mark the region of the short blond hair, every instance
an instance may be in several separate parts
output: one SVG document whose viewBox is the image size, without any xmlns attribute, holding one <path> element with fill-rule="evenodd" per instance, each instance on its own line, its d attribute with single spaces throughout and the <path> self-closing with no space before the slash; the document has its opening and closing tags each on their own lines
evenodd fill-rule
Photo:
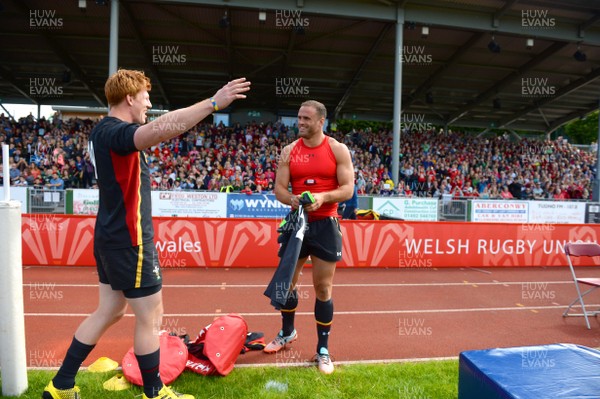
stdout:
<svg viewBox="0 0 600 399">
<path fill-rule="evenodd" d="M 151 91 L 151 86 L 150 79 L 146 76 L 143 71 L 120 69 L 108 78 L 105 84 L 105 95 L 110 107 L 118 104 L 128 95 L 134 96 L 142 90 Z"/>
<path fill-rule="evenodd" d="M 301 106 L 307 106 L 315 108 L 319 117 L 322 118 L 326 119 L 327 115 L 327 111 L 325 105 L 322 103 L 315 100 L 307 100 L 302 103 Z"/>
</svg>

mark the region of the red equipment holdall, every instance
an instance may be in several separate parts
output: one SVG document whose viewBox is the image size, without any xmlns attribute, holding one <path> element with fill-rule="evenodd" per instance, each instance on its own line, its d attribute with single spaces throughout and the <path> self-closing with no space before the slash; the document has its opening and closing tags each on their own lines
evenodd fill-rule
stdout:
<svg viewBox="0 0 600 399">
<path fill-rule="evenodd" d="M 187 347 L 179 337 L 174 335 L 170 335 L 167 331 L 161 331 L 159 336 L 160 348 L 160 361 L 159 370 L 161 378 L 164 384 L 171 384 L 184 371 L 188 357 L 188 351 Z M 134 349 L 132 346 L 122 359 L 122 368 L 125 378 L 132 383 L 139 386 L 143 385 L 141 374 L 137 360 L 134 353 Z"/>
<path fill-rule="evenodd" d="M 188 344 L 188 357 L 186 365 L 187 369 L 199 374 L 206 375 L 218 374 L 224 376 L 230 373 L 234 366 L 235 362 L 242 351 L 245 345 L 248 329 L 247 323 L 240 315 L 234 314 L 229 314 L 215 319 L 212 323 L 202 329 L 199 333 L 195 341 Z"/>
</svg>

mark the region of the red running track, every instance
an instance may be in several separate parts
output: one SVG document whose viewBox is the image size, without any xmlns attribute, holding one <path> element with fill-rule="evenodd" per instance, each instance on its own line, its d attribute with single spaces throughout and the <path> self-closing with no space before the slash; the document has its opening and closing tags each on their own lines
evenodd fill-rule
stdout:
<svg viewBox="0 0 600 399">
<path fill-rule="evenodd" d="M 334 290 L 335 315 L 330 341 L 330 349 L 337 362 L 378 361 L 448 357 L 456 357 L 464 350 L 556 343 L 572 343 L 593 347 L 600 347 L 600 322 L 595 318 L 591 318 L 592 330 L 587 330 L 583 317 L 562 318 L 566 305 L 577 295 L 568 268 L 546 268 L 434 269 L 337 269 Z M 251 331 L 263 331 L 267 340 L 272 339 L 280 328 L 280 316 L 270 305 L 263 292 L 275 269 L 269 268 L 246 269 L 165 269 L 163 274 L 165 313 L 162 328 L 180 334 L 188 334 L 193 337 L 216 316 L 232 312 L 243 314 Z M 24 272 L 24 289 L 27 356 L 29 367 L 59 367 L 77 325 L 95 308 L 97 301 L 97 276 L 94 268 L 52 267 L 25 267 Z M 311 359 L 315 352 L 316 336 L 313 313 L 314 293 L 311 284 L 311 272 L 308 268 L 301 277 L 299 290 L 300 300 L 296 322 L 299 338 L 286 352 L 271 355 L 253 351 L 239 357 L 238 364 L 288 364 L 303 363 Z M 132 343 L 134 319 L 130 311 L 121 321 L 107 331 L 84 365 L 104 355 L 119 362 Z M 600 274 L 600 268 L 590 267 L 580 270 L 581 277 Z M 589 303 L 600 304 L 600 296 L 591 297 Z"/>
</svg>

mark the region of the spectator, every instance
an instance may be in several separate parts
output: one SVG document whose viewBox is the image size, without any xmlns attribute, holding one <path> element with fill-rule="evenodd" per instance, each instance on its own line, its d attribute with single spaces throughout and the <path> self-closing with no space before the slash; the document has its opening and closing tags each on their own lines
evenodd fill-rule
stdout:
<svg viewBox="0 0 600 399">
<path fill-rule="evenodd" d="M 379 184 L 379 195 L 385 196 L 389 196 L 392 194 L 392 190 L 389 184 L 385 183 L 384 179 L 383 181 L 382 179 Z"/>
<path fill-rule="evenodd" d="M 22 187 L 26 187 L 29 185 L 27 181 L 24 176 L 20 176 L 13 184 L 14 184 L 14 186 Z"/>
<path fill-rule="evenodd" d="M 17 164 L 16 163 L 12 163 L 9 170 L 9 174 L 10 180 L 13 184 L 17 181 L 18 181 L 20 176 L 21 176 L 21 170 L 17 168 Z"/>
<path fill-rule="evenodd" d="M 226 177 L 222 177 L 220 184 L 220 192 L 224 192 L 228 193 L 233 191 L 234 189 L 232 184 L 230 184 L 230 181 Z"/>
<path fill-rule="evenodd" d="M 459 199 L 464 197 L 465 196 L 459 185 L 456 185 L 452 191 L 452 197 L 456 199 Z"/>
<path fill-rule="evenodd" d="M 531 188 L 527 186 L 521 196 L 521 199 L 526 200 L 533 200 L 534 198 L 534 196 Z"/>
<path fill-rule="evenodd" d="M 490 197 L 490 192 L 487 185 L 483 187 L 483 191 L 479 194 L 479 197 L 482 199 L 489 199 Z"/>
<path fill-rule="evenodd" d="M 94 167 L 90 159 L 90 158 L 89 154 L 86 154 L 84 160 L 83 159 L 82 182 L 82 186 L 85 188 L 89 188 L 93 185 L 94 175 Z"/>
<path fill-rule="evenodd" d="M 541 187 L 540 183 L 538 182 L 536 182 L 532 191 L 533 199 L 543 199 L 543 195 L 544 191 Z"/>
<path fill-rule="evenodd" d="M 561 188 L 557 186 L 552 197 L 553 199 L 558 200 L 563 200 L 568 199 L 568 196 L 566 190 L 562 190 Z"/>
<path fill-rule="evenodd" d="M 244 188 L 241 176 L 236 176 L 232 184 L 232 188 L 234 192 L 239 192 Z"/>
<path fill-rule="evenodd" d="M 511 192 L 510 191 L 508 186 L 504 185 L 500 194 L 500 197 L 503 199 L 512 199 L 514 198 Z"/>
<path fill-rule="evenodd" d="M 241 190 L 241 193 L 244 193 L 250 195 L 253 193 L 250 183 L 249 182 L 245 185 L 244 189 Z"/>
<path fill-rule="evenodd" d="M 356 213 L 358 206 L 358 190 L 355 184 L 354 189 L 353 196 L 349 199 L 345 201 L 341 204 L 343 208 L 342 219 L 356 219 Z"/>
<path fill-rule="evenodd" d="M 508 189 L 510 192 L 513 198 L 517 199 L 521 199 L 522 195 L 522 186 L 520 182 L 518 181 L 513 181 L 508 185 Z"/>
<path fill-rule="evenodd" d="M 458 132 L 445 132 L 441 135 L 432 129 L 428 131 L 412 131 L 409 139 L 401 143 L 399 184 L 404 181 L 405 187 L 391 189 L 392 195 L 402 195 L 433 196 L 453 192 L 456 185 L 465 193 L 485 195 L 485 186 L 490 198 L 498 197 L 498 189 L 492 189 L 492 185 L 508 186 L 514 198 L 518 198 L 529 186 L 534 199 L 554 199 L 557 184 L 561 191 L 560 197 L 566 199 L 588 198 L 595 176 L 596 152 L 577 149 L 561 138 L 553 141 L 535 141 L 525 138 L 518 142 L 512 142 L 506 137 L 482 138 Z M 176 186 L 175 179 L 180 177 L 180 189 L 208 190 L 215 171 L 219 172 L 218 179 L 225 175 L 233 186 L 237 176 L 242 180 L 236 184 L 241 192 L 246 178 L 259 181 L 262 190 L 269 191 L 269 182 L 273 181 L 278 149 L 296 139 L 297 126 L 288 129 L 279 123 L 261 124 L 252 122 L 245 125 L 237 124 L 232 127 L 199 124 L 173 142 L 157 145 L 146 151 L 153 189 L 170 190 Z M 44 185 L 55 170 L 67 187 L 89 188 L 94 186 L 94 169 L 87 153 L 87 138 L 96 122 L 82 119 L 30 120 L 24 117 L 17 121 L 0 115 L 0 124 L 11 137 L 0 136 L 0 141 L 9 143 L 13 163 L 22 175 L 28 170 L 26 179 L 32 186 L 39 177 Z M 383 129 L 375 131 L 357 129 L 350 132 L 336 130 L 332 137 L 348 144 L 358 176 L 356 182 L 360 194 L 379 195 L 381 181 L 391 168 L 392 133 Z M 212 183 L 210 189 L 219 191 L 221 185 Z M 263 169 L 266 185 L 262 180 L 259 167 Z M 532 154 L 531 147 L 544 149 Z M 52 170 L 49 176 L 39 168 Z M 254 182 L 250 184 L 254 192 L 258 190 Z"/>
<path fill-rule="evenodd" d="M 395 185 L 394 184 L 393 180 L 391 179 L 387 173 L 384 173 L 382 177 L 382 180 L 384 184 L 384 188 L 387 190 L 393 190 Z"/>
<path fill-rule="evenodd" d="M 46 187 L 53 190 L 64 190 L 65 186 L 64 180 L 60 177 L 58 175 L 55 171 L 51 176 L 48 183 L 46 183 Z"/>
</svg>

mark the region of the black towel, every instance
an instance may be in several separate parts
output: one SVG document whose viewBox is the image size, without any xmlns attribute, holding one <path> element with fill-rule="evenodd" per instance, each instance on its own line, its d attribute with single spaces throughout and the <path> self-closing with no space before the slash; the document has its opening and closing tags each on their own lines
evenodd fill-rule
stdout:
<svg viewBox="0 0 600 399">
<path fill-rule="evenodd" d="M 269 284 L 264 293 L 264 295 L 271 299 L 271 304 L 279 311 L 286 302 L 289 295 L 296 264 L 298 260 L 305 232 L 307 228 L 307 217 L 302 206 L 314 202 L 312 195 L 307 192 L 302 194 L 299 208 L 288 213 L 278 229 L 279 234 L 278 241 L 281 244 L 279 252 L 280 262 Z"/>
</svg>

